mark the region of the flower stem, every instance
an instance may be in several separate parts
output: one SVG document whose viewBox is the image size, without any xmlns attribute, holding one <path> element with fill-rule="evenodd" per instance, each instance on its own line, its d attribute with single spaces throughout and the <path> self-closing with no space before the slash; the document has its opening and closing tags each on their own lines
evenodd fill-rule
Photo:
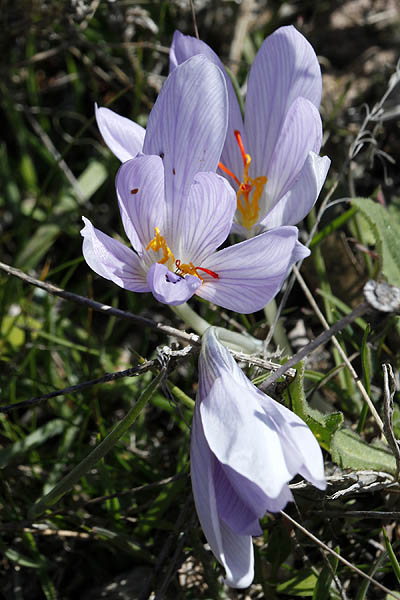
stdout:
<svg viewBox="0 0 400 600">
<path fill-rule="evenodd" d="M 219 340 L 230 349 L 248 354 L 253 354 L 262 352 L 263 348 L 263 341 L 255 338 L 249 335 L 242 334 L 228 330 L 222 327 L 217 327 Z M 199 335 L 203 335 L 207 329 L 212 325 L 201 317 L 186 303 L 177 306 L 171 306 L 172 310 L 179 316 Z"/>
<path fill-rule="evenodd" d="M 287 354 L 291 354 L 291 348 L 290 343 L 287 337 L 286 332 L 282 324 L 281 320 L 278 320 L 274 329 L 272 336 L 277 346 Z M 264 308 L 264 313 L 268 324 L 272 328 L 277 312 L 277 307 L 276 300 L 272 299 Z"/>
</svg>

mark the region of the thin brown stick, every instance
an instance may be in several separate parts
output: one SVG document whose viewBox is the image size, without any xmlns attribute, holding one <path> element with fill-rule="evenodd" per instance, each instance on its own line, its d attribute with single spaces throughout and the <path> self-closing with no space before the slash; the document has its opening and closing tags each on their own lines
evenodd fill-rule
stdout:
<svg viewBox="0 0 400 600">
<path fill-rule="evenodd" d="M 79 392 L 89 387 L 126 377 L 138 376 L 158 365 L 159 367 L 157 360 L 150 360 L 141 365 L 113 373 L 108 373 L 101 377 L 84 382 L 45 394 L 41 396 L 22 401 L 9 405 L 0 408 L 0 413 L 9 413 L 15 410 L 39 405 L 48 400 L 58 396 Z"/>
<path fill-rule="evenodd" d="M 196 15 L 194 5 L 194 0 L 190 0 L 190 4 L 192 15 L 192 19 L 194 28 L 195 36 L 198 40 L 199 38 L 199 34 L 198 30 L 197 23 Z"/>
<path fill-rule="evenodd" d="M 363 303 L 358 306 L 350 313 L 332 325 L 329 330 L 323 332 L 293 356 L 267 379 L 260 387 L 262 391 L 266 390 L 282 376 L 287 370 L 295 365 L 319 346 L 324 344 L 328 341 L 339 331 L 343 329 L 348 325 L 361 316 L 372 311 L 370 305 L 366 303 Z"/>
<path fill-rule="evenodd" d="M 354 379 L 355 383 L 378 425 L 382 433 L 384 434 L 384 425 L 382 420 L 379 415 L 362 382 L 359 378 L 357 373 L 352 365 L 343 349 L 335 336 L 332 336 L 332 341 L 350 373 Z M 293 269 L 294 274 L 298 281 L 309 302 L 322 324 L 326 331 L 330 330 L 329 324 L 318 306 L 307 285 L 296 266 L 294 266 Z"/>
<path fill-rule="evenodd" d="M 381 584 L 376 580 L 355 566 L 340 555 L 330 548 L 294 519 L 288 515 L 288 514 L 281 510 L 280 513 L 283 517 L 289 521 L 303 533 L 313 541 L 319 546 L 327 552 L 334 556 L 338 560 L 344 564 L 356 573 L 369 581 L 378 588 L 397 600 L 400 600 L 400 595 L 390 590 Z"/>
<path fill-rule="evenodd" d="M 139 316 L 128 311 L 124 311 L 82 296 L 64 290 L 50 283 L 39 280 L 26 274 L 22 271 L 4 263 L 0 262 L 0 269 L 8 274 L 16 277 L 25 282 L 40 288 L 51 294 L 103 313 L 104 314 L 111 315 L 121 319 L 138 322 L 144 326 L 163 332 L 165 334 L 173 336 L 192 345 L 200 345 L 199 337 L 195 334 L 190 334 L 172 327 L 155 322 L 148 318 Z"/>
</svg>

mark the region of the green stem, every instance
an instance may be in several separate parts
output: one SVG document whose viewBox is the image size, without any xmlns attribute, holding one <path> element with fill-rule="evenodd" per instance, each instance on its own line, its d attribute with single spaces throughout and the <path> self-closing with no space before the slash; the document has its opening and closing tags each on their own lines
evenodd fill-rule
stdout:
<svg viewBox="0 0 400 600">
<path fill-rule="evenodd" d="M 281 320 L 278 320 L 274 329 L 273 336 L 272 336 L 274 340 L 276 345 L 287 354 L 291 354 L 291 348 L 289 340 L 287 336 Z M 272 299 L 264 308 L 264 312 L 268 325 L 272 328 L 277 312 L 277 304 L 275 299 Z"/>
<path fill-rule="evenodd" d="M 263 348 L 263 341 L 252 337 L 252 336 L 230 331 L 222 327 L 217 327 L 219 340 L 232 350 L 252 354 L 262 352 Z M 187 303 L 180 305 L 171 307 L 174 312 L 179 316 L 199 335 L 203 335 L 207 329 L 212 325 L 198 315 Z"/>
<path fill-rule="evenodd" d="M 135 405 L 131 408 L 127 414 L 114 428 L 101 443 L 97 446 L 75 467 L 47 494 L 38 500 L 30 509 L 28 515 L 28 519 L 35 519 L 39 516 L 49 507 L 53 505 L 61 499 L 65 493 L 69 491 L 90 469 L 111 450 L 120 438 L 126 433 L 137 418 L 158 387 L 164 375 L 162 370 L 146 388 L 141 395 Z"/>
</svg>

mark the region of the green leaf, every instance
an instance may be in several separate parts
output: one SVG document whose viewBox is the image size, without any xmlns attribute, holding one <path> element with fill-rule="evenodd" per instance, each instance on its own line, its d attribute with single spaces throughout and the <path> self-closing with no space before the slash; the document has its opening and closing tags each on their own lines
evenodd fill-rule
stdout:
<svg viewBox="0 0 400 600">
<path fill-rule="evenodd" d="M 279 593 L 299 597 L 312 597 L 317 583 L 317 579 L 316 575 L 308 570 L 304 571 L 299 571 L 297 575 L 277 586 L 276 591 Z"/>
<path fill-rule="evenodd" d="M 302 361 L 296 367 L 296 377 L 289 387 L 289 394 L 285 392 L 288 404 L 292 403 L 292 410 L 301 418 L 306 422 L 322 447 L 330 451 L 332 437 L 341 426 L 343 422 L 343 414 L 338 412 L 325 415 L 318 410 L 310 407 L 306 400 L 304 390 L 304 365 Z"/>
<path fill-rule="evenodd" d="M 53 419 L 27 436 L 22 440 L 16 442 L 6 448 L 0 449 L 0 467 L 7 465 L 10 461 L 32 449 L 42 444 L 47 440 L 62 433 L 66 426 L 65 420 L 59 419 Z"/>
<path fill-rule="evenodd" d="M 55 224 L 46 224 L 38 227 L 32 237 L 27 242 L 17 257 L 15 264 L 16 267 L 24 270 L 28 270 L 37 266 L 37 265 L 50 248 L 61 231 L 59 226 Z"/>
<path fill-rule="evenodd" d="M 383 471 L 394 475 L 396 471 L 396 463 L 392 454 L 386 448 L 366 443 L 354 432 L 348 429 L 343 429 L 335 433 L 331 441 L 331 450 L 332 460 L 343 468 L 348 468 L 360 470 L 365 469 Z"/>
<path fill-rule="evenodd" d="M 85 201 L 91 198 L 91 197 L 101 186 L 107 178 L 108 174 L 106 169 L 104 165 L 98 161 L 91 161 L 87 167 L 83 172 L 78 179 L 79 187 L 81 191 L 83 198 Z"/>
<path fill-rule="evenodd" d="M 329 561 L 330 565 L 325 564 L 318 577 L 317 583 L 314 590 L 313 595 L 313 600 L 325 600 L 330 597 L 330 590 L 333 578 L 333 576 L 336 572 L 339 560 L 336 556 L 329 556 L 325 559 Z M 336 553 L 340 552 L 337 546 L 335 549 Z"/>
<path fill-rule="evenodd" d="M 384 207 L 368 198 L 356 198 L 352 200 L 352 204 L 355 205 L 365 218 L 375 238 L 377 249 L 381 259 L 381 271 L 389 283 L 398 286 L 400 285 L 400 223 L 393 219 L 393 218 Z"/>
</svg>

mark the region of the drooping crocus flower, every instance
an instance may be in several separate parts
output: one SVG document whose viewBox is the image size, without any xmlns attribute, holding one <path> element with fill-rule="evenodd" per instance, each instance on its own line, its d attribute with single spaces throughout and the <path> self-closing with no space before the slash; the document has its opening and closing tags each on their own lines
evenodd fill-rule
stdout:
<svg viewBox="0 0 400 600">
<path fill-rule="evenodd" d="M 298 473 L 322 491 L 326 487 L 321 449 L 308 426 L 295 414 L 257 389 L 247 378 L 217 337 L 216 328 L 210 327 L 203 336 L 199 365 L 199 386 L 192 426 L 191 445 L 191 469 L 192 485 L 196 508 L 203 531 L 214 554 L 226 571 L 226 582 L 229 586 L 241 588 L 249 586 L 253 579 L 253 552 L 251 536 L 262 534 L 258 520 L 267 512 L 279 512 L 293 498 L 287 483 Z"/>
<path fill-rule="evenodd" d="M 123 163 L 116 177 L 116 188 L 123 225 L 134 250 L 97 230 L 85 217 L 83 251 L 86 262 L 97 273 L 126 289 L 138 292 L 152 292 L 157 300 L 172 305 L 182 304 L 195 294 L 226 308 L 245 313 L 261 309 L 279 290 L 292 264 L 308 255 L 309 251 L 298 242 L 296 227 L 282 227 L 224 249 L 216 251 L 229 235 L 235 210 L 235 193 L 226 180 L 215 173 L 226 135 L 228 112 L 226 85 L 221 70 L 204 56 L 195 56 L 176 68 L 166 81 L 150 115 L 143 145 L 143 153 Z"/>
<path fill-rule="evenodd" d="M 251 67 L 248 80 L 244 122 L 232 83 L 219 58 L 207 44 L 195 38 L 175 32 L 170 52 L 170 66 L 171 70 L 191 56 L 201 53 L 205 55 L 224 71 L 229 99 L 229 120 L 226 140 L 220 161 L 220 170 L 233 186 L 237 194 L 237 208 L 233 230 L 247 237 L 266 230 L 284 225 L 295 225 L 307 215 L 316 201 L 326 177 L 330 162 L 329 157 L 318 157 L 322 139 L 322 126 L 318 108 L 320 103 L 322 86 L 321 73 L 317 58 L 311 44 L 292 26 L 279 28 L 263 42 Z"/>
</svg>

